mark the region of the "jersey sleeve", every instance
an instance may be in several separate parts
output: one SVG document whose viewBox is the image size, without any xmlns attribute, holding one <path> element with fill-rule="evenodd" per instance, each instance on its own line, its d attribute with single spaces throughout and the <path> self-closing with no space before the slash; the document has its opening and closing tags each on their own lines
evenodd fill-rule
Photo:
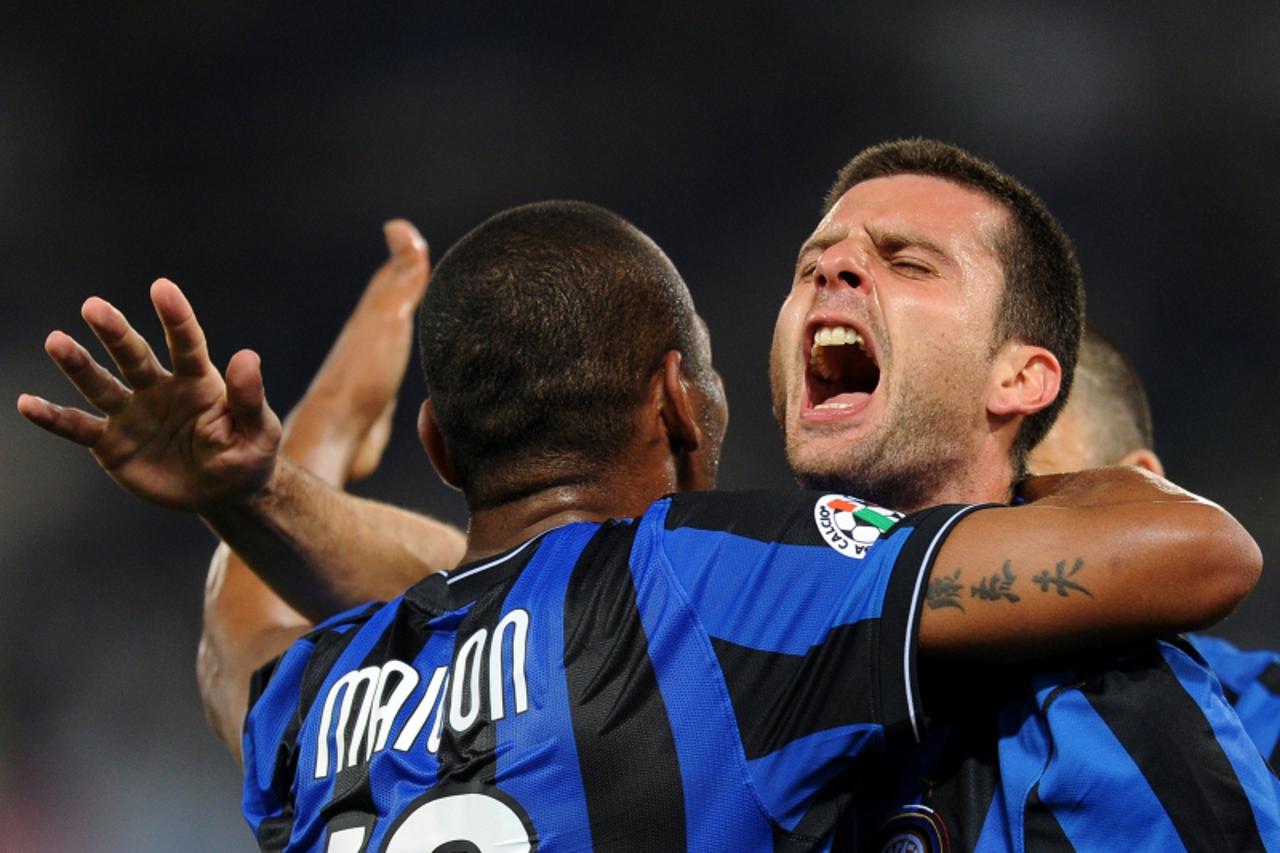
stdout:
<svg viewBox="0 0 1280 853">
<path fill-rule="evenodd" d="M 847 496 L 789 492 L 749 492 L 675 496 L 662 520 L 664 557 L 707 634 L 723 678 L 750 773 L 774 817 L 788 829 L 839 775 L 896 739 L 916 740 L 923 732 L 915 670 L 915 652 L 921 602 L 929 567 L 952 525 L 976 507 L 946 505 L 906 517 Z"/>
</svg>

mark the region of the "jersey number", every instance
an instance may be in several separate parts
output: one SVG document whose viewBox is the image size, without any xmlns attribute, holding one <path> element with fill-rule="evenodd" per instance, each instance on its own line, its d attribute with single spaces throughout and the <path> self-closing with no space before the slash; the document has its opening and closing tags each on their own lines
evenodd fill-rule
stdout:
<svg viewBox="0 0 1280 853">
<path fill-rule="evenodd" d="M 398 817 L 390 829 L 381 849 L 383 853 L 506 853 L 535 853 L 537 841 L 530 822 L 517 802 L 503 794 L 495 795 L 490 787 L 485 793 L 476 789 L 480 786 L 464 786 L 470 790 L 460 790 L 460 785 L 428 792 L 413 803 Z M 325 853 L 362 853 L 365 849 L 366 836 L 370 827 L 362 825 L 331 830 Z"/>
</svg>

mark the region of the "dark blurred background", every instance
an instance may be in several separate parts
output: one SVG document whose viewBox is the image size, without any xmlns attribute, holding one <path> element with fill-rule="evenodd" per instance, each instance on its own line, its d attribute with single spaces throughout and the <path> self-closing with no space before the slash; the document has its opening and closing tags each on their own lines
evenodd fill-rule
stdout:
<svg viewBox="0 0 1280 853">
<path fill-rule="evenodd" d="M 22 390 L 70 403 L 76 397 L 41 351 L 51 328 L 82 334 L 78 306 L 91 293 L 111 299 L 157 339 L 146 288 L 160 274 L 182 283 L 200 313 L 219 364 L 244 345 L 262 353 L 270 398 L 282 413 L 296 400 L 383 252 L 380 223 L 394 215 L 412 218 L 439 253 L 481 218 L 514 203 L 553 197 L 583 198 L 618 210 L 650 233 L 682 269 L 709 324 L 734 411 L 721 484 L 729 488 L 787 483 L 763 380 L 770 332 L 799 244 L 816 222 L 820 199 L 837 168 L 861 147 L 888 137 L 923 134 L 958 143 L 992 159 L 1042 193 L 1076 241 L 1090 287 L 1090 318 L 1131 351 L 1151 387 L 1159 450 L 1176 480 L 1227 505 L 1260 539 L 1267 554 L 1280 555 L 1277 359 L 1272 324 L 1280 311 L 1276 193 L 1280 170 L 1280 4 L 1238 2 L 1226 16 L 1201 3 L 1122 4 L 722 3 L 436 8 L 432 5 L 224 2 L 0 5 L 0 266 L 6 297 L 0 348 L 0 570 L 0 850 L 223 851 L 253 846 L 238 814 L 238 771 L 204 727 L 193 672 L 202 582 L 213 539 L 196 520 L 145 506 L 116 489 L 83 451 L 41 434 L 18 417 L 12 403 Z M 360 491 L 460 521 L 461 503 L 437 484 L 413 436 L 420 381 L 412 368 L 385 466 Z M 1246 646 L 1280 645 L 1272 614 L 1280 593 L 1275 574 L 1218 632 Z"/>
</svg>

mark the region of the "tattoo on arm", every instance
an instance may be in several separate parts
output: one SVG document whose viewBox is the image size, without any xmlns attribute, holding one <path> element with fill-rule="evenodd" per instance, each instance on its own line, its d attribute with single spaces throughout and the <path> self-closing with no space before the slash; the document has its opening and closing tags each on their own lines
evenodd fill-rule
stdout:
<svg viewBox="0 0 1280 853">
<path fill-rule="evenodd" d="M 990 601 L 1005 599 L 1011 602 L 1018 602 L 1021 597 L 1011 592 L 1011 588 L 1017 577 L 1011 570 L 1011 560 L 1006 560 L 1000 572 L 981 579 L 978 585 L 970 586 L 970 596 Z"/>
<path fill-rule="evenodd" d="M 958 569 L 950 576 L 944 576 L 933 578 L 929 582 L 926 593 L 926 603 L 930 609 L 938 609 L 944 607 L 955 607 L 963 612 L 964 608 L 959 599 L 963 586 L 959 581 L 960 569 Z"/>
<path fill-rule="evenodd" d="M 1093 596 L 1082 584 L 1068 579 L 1079 573 L 1084 565 L 1083 559 L 1077 557 L 1070 571 L 1066 570 L 1066 560 L 1061 560 L 1056 564 L 1054 573 L 1051 577 L 1048 568 L 1033 577 L 1032 581 L 1040 586 L 1041 592 L 1048 592 L 1050 585 L 1055 588 L 1058 595 L 1064 597 L 1068 596 L 1068 590 L 1074 590 L 1082 593 L 1089 597 Z"/>
<path fill-rule="evenodd" d="M 1043 593 L 1055 592 L 1062 597 L 1067 597 L 1073 591 L 1092 598 L 1092 594 L 1082 583 L 1073 579 L 1084 567 L 1084 559 L 1077 557 L 1069 570 L 1065 559 L 1057 562 L 1052 571 L 1048 567 L 1032 577 L 1031 582 Z M 969 585 L 969 598 L 987 601 L 1005 601 L 1015 604 L 1023 599 L 1012 590 L 1019 577 L 1012 569 L 1012 560 L 1006 560 L 1000 570 L 980 577 L 978 583 Z M 925 604 L 931 609 L 954 608 L 967 613 L 961 599 L 966 585 L 961 581 L 961 569 L 957 569 L 949 575 L 939 575 L 930 580 L 926 589 Z"/>
</svg>

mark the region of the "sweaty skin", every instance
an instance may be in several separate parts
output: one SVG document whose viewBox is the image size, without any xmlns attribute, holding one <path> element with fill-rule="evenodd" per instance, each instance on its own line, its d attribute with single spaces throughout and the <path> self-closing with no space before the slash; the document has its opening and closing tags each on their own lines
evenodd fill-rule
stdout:
<svg viewBox="0 0 1280 853">
<path fill-rule="evenodd" d="M 858 183 L 840 198 L 799 251 L 792 288 L 777 318 L 771 358 L 773 400 L 791 468 L 802 485 L 818 488 L 838 487 L 903 511 L 945 502 L 1008 501 L 1013 474 L 1008 449 L 1023 415 L 1049 404 L 1057 393 L 1060 371 L 1055 357 L 1046 350 L 1013 340 L 992 353 L 991 332 L 1003 277 L 991 243 L 1008 215 L 984 194 L 934 177 L 897 175 Z M 831 325 L 856 329 L 879 373 L 873 392 L 840 395 L 835 406 L 820 399 L 824 391 L 809 369 L 816 330 Z"/>
<path fill-rule="evenodd" d="M 151 294 L 166 333 L 174 369 L 168 372 L 120 313 L 100 299 L 86 303 L 85 317 L 129 382 L 128 389 L 68 337 L 54 332 L 47 345 L 50 355 L 103 418 L 23 394 L 18 409 L 37 426 L 90 449 L 102 468 L 128 491 L 163 506 L 197 512 L 238 552 L 268 577 L 271 586 L 308 619 L 317 619 L 395 586 L 391 596 L 441 563 L 440 541 L 455 536 L 418 516 L 342 493 L 280 456 L 280 423 L 266 403 L 259 359 L 250 351 L 235 354 L 224 378 L 211 364 L 195 313 L 175 285 L 160 279 Z M 1223 510 L 1163 482 L 1121 470 L 1050 479 L 1027 486 L 1032 506 L 975 512 L 959 523 L 939 554 L 940 571 L 995 572 L 1005 563 L 1033 574 L 1049 571 L 1043 588 L 1018 602 L 975 600 L 963 611 L 925 607 L 921 619 L 921 650 L 988 660 L 1018 659 L 1133 636 L 1182 630 L 1214 621 L 1239 602 L 1255 582 L 1261 559 L 1251 538 Z M 564 519 L 626 517 L 674 488 L 707 487 L 706 476 L 686 478 L 680 473 L 708 470 L 682 461 L 691 453 L 714 457 L 719 436 L 708 434 L 707 400 L 697 398 L 674 350 L 651 379 L 649 394 L 636 412 L 633 448 L 598 482 L 473 515 L 468 550 L 489 554 Z M 1002 348 L 986 387 L 992 431 L 1008 436 L 1014 414 L 1043 395 L 1045 365 L 1033 348 Z M 1089 594 L 1058 595 L 1051 570 L 1061 562 Z M 430 407 L 424 407 L 423 434 L 434 461 L 449 476 L 437 435 L 433 447 Z M 921 283 L 912 309 L 945 321 Z M 880 299 L 887 330 L 894 328 L 887 286 Z M 905 339 L 893 342 L 899 353 L 919 345 Z M 1131 549 L 1134 529 L 1142 531 L 1142 550 Z M 226 719 L 244 716 L 238 707 Z"/>
</svg>

